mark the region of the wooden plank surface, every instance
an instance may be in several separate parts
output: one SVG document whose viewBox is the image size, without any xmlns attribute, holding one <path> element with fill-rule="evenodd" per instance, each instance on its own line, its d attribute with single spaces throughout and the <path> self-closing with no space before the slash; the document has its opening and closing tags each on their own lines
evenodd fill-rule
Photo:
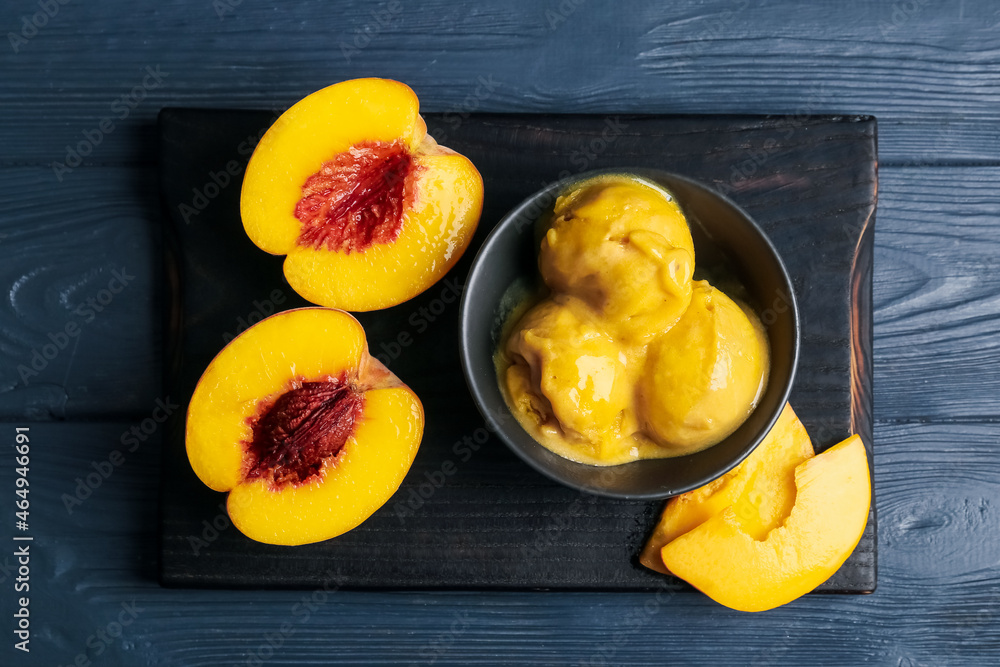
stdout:
<svg viewBox="0 0 1000 667">
<path fill-rule="evenodd" d="M 1000 645 L 1000 589 L 995 546 L 1000 537 L 1000 474 L 994 424 L 965 424 L 958 432 L 951 424 L 885 423 L 876 424 L 876 485 L 882 549 L 879 590 L 871 596 L 809 596 L 775 611 L 753 616 L 728 611 L 694 593 L 663 594 L 477 593 L 362 593 L 346 591 L 210 591 L 161 589 L 155 584 L 158 444 L 151 440 L 125 456 L 124 463 L 68 515 L 60 494 L 73 494 L 77 478 L 105 459 L 134 423 L 32 424 L 35 453 L 31 477 L 35 497 L 38 588 L 32 588 L 36 623 L 53 630 L 38 641 L 35 662 L 7 662 L 3 664 L 66 664 L 85 648 L 88 637 L 115 620 L 125 602 L 143 610 L 101 657 L 89 654 L 95 665 L 243 665 L 271 637 L 284 640 L 270 663 L 295 665 L 425 663 L 460 665 L 529 661 L 553 664 L 587 664 L 593 655 L 611 664 L 663 664 L 664 652 L 685 656 L 684 665 L 736 664 L 841 665 L 947 665 L 988 664 Z M 0 466 L 0 486 L 10 488 L 12 468 Z M 0 540 L 10 541 L 10 524 L 0 524 Z M 281 634 L 282 623 L 288 623 L 291 633 Z"/>
<path fill-rule="evenodd" d="M 161 389 L 161 309 L 158 299 L 162 263 L 158 229 L 160 213 L 153 170 L 136 170 L 123 167 L 81 170 L 77 178 L 52 191 L 47 169 L 36 167 L 0 168 L 0 253 L 0 280 L 7 296 L 0 308 L 0 418 L 58 419 L 97 418 L 141 414 L 150 410 Z"/>
<path fill-rule="evenodd" d="M 1000 237 L 1000 106 L 1000 13 L 990 0 L 846 2 L 692 0 L 606 4 L 568 0 L 465 4 L 434 0 L 393 3 L 227 0 L 222 5 L 166 0 L 68 2 L 15 53 L 9 41 L 40 8 L 35 0 L 12 0 L 0 6 L 0 252 L 5 299 L 0 316 L 0 419 L 68 419 L 35 427 L 39 546 L 33 577 L 33 655 L 0 648 L 0 665 L 69 664 L 79 655 L 97 665 L 343 664 L 656 664 L 993 665 L 1000 661 L 1000 575 L 996 461 L 1000 459 L 1000 395 L 996 370 L 1000 289 L 995 257 Z M 165 591 L 153 583 L 157 442 L 145 442 L 70 516 L 59 500 L 118 446 L 123 432 L 150 416 L 160 379 L 153 265 L 138 266 L 136 281 L 82 332 L 77 353 L 57 355 L 29 388 L 17 386 L 17 367 L 71 319 L 79 302 L 106 287 L 110 269 L 157 254 L 149 223 L 156 214 L 153 119 L 162 105 L 279 108 L 331 81 L 370 74 L 400 78 L 416 88 L 426 109 L 460 115 L 468 111 L 764 113 L 870 113 L 879 117 L 880 199 L 875 245 L 875 457 L 881 544 L 879 591 L 868 598 L 813 596 L 771 613 L 746 618 L 685 593 L 645 613 L 648 597 L 631 595 L 335 594 L 306 618 L 292 615 L 297 594 Z M 97 130 L 107 116 L 116 124 L 78 167 L 59 180 L 51 165 Z M 120 101 L 158 64 L 167 75 L 122 119 Z M 143 610 L 120 638 L 104 645 L 96 637 L 134 599 Z M 348 58 L 340 48 L 368 27 L 371 43 Z M 47 246 L 61 260 L 58 271 L 36 271 Z M 2 569 L 2 611 L 12 613 L 11 579 Z M 11 467 L 0 465 L 0 490 L 10 488 Z M 391 11 L 384 25 L 370 12 Z"/>
<path fill-rule="evenodd" d="M 860 0 L 801 3 L 730 0 L 640 1 L 621 7 L 574 0 L 456 3 L 446 0 L 382 2 L 345 1 L 329 12 L 320 0 L 293 0 L 276 5 L 255 0 L 137 0 L 128 4 L 69 2 L 15 54 L 5 39 L 0 47 L 0 125 L 8 130 L 0 154 L 3 164 L 48 164 L 66 159 L 67 152 L 108 117 L 115 126 L 85 159 L 88 164 L 151 163 L 152 121 L 162 105 L 281 109 L 331 81 L 360 76 L 387 76 L 412 83 L 426 111 L 522 111 L 686 113 L 870 113 L 880 118 L 882 159 L 891 163 L 1000 162 L 1000 16 L 994 2 L 910 0 L 872 4 Z M 35 2 L 13 0 L 0 9 L 0 26 L 19 33 L 23 15 L 38 11 Z M 149 77 L 148 66 L 162 76 Z"/>
</svg>

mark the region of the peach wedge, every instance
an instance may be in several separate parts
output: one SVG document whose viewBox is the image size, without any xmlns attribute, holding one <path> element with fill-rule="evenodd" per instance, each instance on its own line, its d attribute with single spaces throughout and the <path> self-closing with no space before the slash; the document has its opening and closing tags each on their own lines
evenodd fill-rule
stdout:
<svg viewBox="0 0 1000 667">
<path fill-rule="evenodd" d="M 640 555 L 640 562 L 651 569 L 667 574 L 667 570 L 661 557 L 661 550 L 663 546 L 700 525 L 730 506 L 745 531 L 756 539 L 764 539 L 769 532 L 783 523 L 790 513 L 796 498 L 795 469 L 815 454 L 810 437 L 790 405 L 786 404 L 776 423 L 755 450 L 738 466 L 720 478 L 707 485 L 673 498 L 667 503 L 659 523 Z"/>
<path fill-rule="evenodd" d="M 871 496 L 870 476 L 866 451 L 860 438 L 855 435 L 801 464 L 795 470 L 796 497 L 791 511 L 784 523 L 759 540 L 744 528 L 732 506 L 665 545 L 661 551 L 663 562 L 670 572 L 685 580 L 719 603 L 737 610 L 750 612 L 768 610 L 789 602 L 811 591 L 837 571 L 858 544 L 868 521 Z"/>
</svg>

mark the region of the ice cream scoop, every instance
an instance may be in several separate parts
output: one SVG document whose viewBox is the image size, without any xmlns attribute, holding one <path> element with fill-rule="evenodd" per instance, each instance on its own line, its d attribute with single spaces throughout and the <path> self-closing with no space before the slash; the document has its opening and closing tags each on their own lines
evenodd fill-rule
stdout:
<svg viewBox="0 0 1000 667">
<path fill-rule="evenodd" d="M 489 428 L 527 465 L 553 480 L 581 491 L 615 498 L 654 499 L 684 493 L 714 480 L 744 459 L 768 432 L 788 397 L 798 356 L 798 314 L 792 284 L 773 246 L 751 217 L 735 203 L 704 185 L 683 176 L 652 169 L 608 169 L 549 184 L 509 211 L 487 238 L 471 267 L 459 315 L 460 349 L 463 371 L 473 398 Z M 540 243 L 554 221 L 553 210 L 556 200 L 600 178 L 610 185 L 611 178 L 648 182 L 675 198 L 690 225 L 698 260 L 699 279 L 705 277 L 731 297 L 754 306 L 773 306 L 761 315 L 768 336 L 770 365 L 766 387 L 757 405 L 740 427 L 716 444 L 691 452 L 655 443 L 635 419 L 636 432 L 619 440 L 621 460 L 582 461 L 580 457 L 559 455 L 541 431 L 534 415 L 526 414 L 507 389 L 506 369 L 517 362 L 506 352 L 507 341 L 518 328 L 526 310 L 551 294 L 538 272 Z M 610 330 L 612 323 L 603 322 L 600 328 L 627 349 L 645 349 L 649 343 L 629 345 Z M 633 365 L 641 376 L 645 368 L 645 357 L 626 364 L 627 375 L 634 380 Z M 543 405 L 541 388 L 532 386 L 530 390 Z M 575 451 L 588 450 L 584 445 L 572 445 Z M 546 427 L 557 423 L 553 416 Z"/>
<path fill-rule="evenodd" d="M 594 465 L 613 465 L 643 458 L 662 458 L 690 453 L 717 443 L 738 427 L 752 411 L 766 382 L 769 355 L 766 335 L 756 316 L 704 281 L 693 282 L 694 252 L 688 220 L 669 192 L 641 179 L 614 174 L 582 182 L 556 200 L 551 224 L 540 243 L 539 268 L 551 295 L 530 309 L 509 332 L 497 366 L 511 410 L 540 443 L 565 458 Z"/>
<path fill-rule="evenodd" d="M 606 321 L 610 332 L 629 343 L 641 343 L 670 328 L 680 317 L 690 301 L 692 275 L 695 263 L 692 237 L 684 215 L 674 198 L 666 191 L 647 182 L 623 176 L 609 176 L 586 181 L 557 199 L 551 225 L 541 242 L 539 264 L 543 281 L 555 292 L 572 295 L 585 302 Z"/>
<path fill-rule="evenodd" d="M 516 330 L 507 341 L 507 354 L 514 362 L 507 368 L 505 379 L 508 394 L 515 401 L 517 412 L 527 418 L 550 443 L 565 439 L 568 445 L 582 449 L 576 454 L 561 446 L 558 453 L 576 458 L 601 457 L 601 443 L 617 441 L 621 437 L 623 412 L 631 407 L 632 382 L 627 371 L 628 358 L 625 351 L 600 325 L 589 318 L 587 308 L 573 297 L 544 300 L 525 314 Z"/>
<path fill-rule="evenodd" d="M 743 422 L 754 408 L 766 383 L 769 364 L 769 349 L 765 332 L 755 313 L 741 306 L 705 281 L 695 281 L 690 305 L 677 323 L 666 333 L 656 339 L 649 347 L 646 369 L 637 386 L 640 420 L 648 433 L 659 442 L 691 451 L 708 446 L 725 438 Z"/>
</svg>

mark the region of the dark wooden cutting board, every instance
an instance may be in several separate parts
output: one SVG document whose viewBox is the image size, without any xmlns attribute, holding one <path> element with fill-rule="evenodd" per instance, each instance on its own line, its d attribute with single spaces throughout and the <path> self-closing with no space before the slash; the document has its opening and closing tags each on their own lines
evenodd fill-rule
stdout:
<svg viewBox="0 0 1000 667">
<path fill-rule="evenodd" d="M 480 227 L 467 253 L 447 277 L 414 300 L 383 311 L 359 315 L 372 349 L 423 399 L 427 419 L 423 443 L 410 472 L 395 496 L 363 525 L 334 540 L 293 548 L 254 543 L 230 525 L 224 509 L 225 496 L 203 487 L 190 468 L 184 451 L 182 410 L 168 424 L 162 467 L 160 580 L 165 586 L 298 587 L 637 590 L 684 586 L 638 566 L 637 555 L 663 504 L 591 497 L 563 487 L 534 472 L 488 432 L 469 395 L 460 370 L 457 341 L 458 300 L 470 263 L 483 239 L 508 209 L 547 183 L 566 174 L 604 167 L 655 167 L 694 177 L 728 194 L 756 218 L 782 254 L 792 278 L 802 317 L 802 353 L 791 402 L 821 451 L 856 431 L 872 448 L 871 285 L 873 229 L 877 187 L 876 121 L 870 117 L 464 115 L 427 115 L 429 131 L 444 144 L 468 156 L 483 174 L 487 195 Z M 275 116 L 267 111 L 164 109 L 159 118 L 161 176 L 169 283 L 166 370 L 168 396 L 185 406 L 202 371 L 231 336 L 271 312 L 306 305 L 287 285 L 281 271 L 282 259 L 257 250 L 243 232 L 238 208 L 242 173 L 254 145 Z M 820 591 L 868 593 L 876 587 L 876 523 L 873 503 L 868 529 L 853 555 Z"/>
</svg>

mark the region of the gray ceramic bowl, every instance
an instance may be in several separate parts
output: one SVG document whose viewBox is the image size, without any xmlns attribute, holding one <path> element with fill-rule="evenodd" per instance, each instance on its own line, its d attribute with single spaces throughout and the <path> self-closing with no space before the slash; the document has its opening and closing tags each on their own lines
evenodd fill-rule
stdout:
<svg viewBox="0 0 1000 667">
<path fill-rule="evenodd" d="M 519 457 L 538 471 L 559 482 L 582 491 L 610 497 L 638 499 L 664 498 L 697 488 L 726 473 L 749 455 L 773 426 L 787 399 L 794 378 L 799 348 L 798 314 L 790 279 L 773 245 L 749 215 L 726 197 L 690 179 L 672 173 L 647 169 L 611 169 L 589 172 L 551 184 L 524 201 L 505 216 L 488 237 L 474 260 L 460 307 L 460 349 L 463 368 L 472 395 L 487 422 Z M 596 467 L 569 461 L 549 451 L 528 434 L 512 415 L 501 392 L 494 364 L 494 356 L 505 320 L 517 303 L 540 287 L 536 223 L 550 214 L 556 197 L 573 184 L 599 175 L 615 173 L 637 175 L 670 189 L 690 221 L 696 252 L 696 278 L 703 277 L 732 295 L 726 284 L 745 286 L 744 300 L 756 309 L 767 329 L 772 352 L 769 382 L 756 410 L 737 430 L 719 444 L 693 454 L 667 459 L 638 461 L 611 467 Z"/>
</svg>

